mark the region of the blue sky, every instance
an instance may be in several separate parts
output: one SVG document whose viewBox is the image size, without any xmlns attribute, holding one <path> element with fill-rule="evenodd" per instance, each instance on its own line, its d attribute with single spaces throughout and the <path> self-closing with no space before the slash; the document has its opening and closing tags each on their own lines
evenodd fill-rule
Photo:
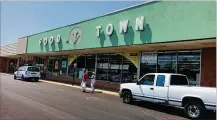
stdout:
<svg viewBox="0 0 217 120">
<path fill-rule="evenodd" d="M 29 35 L 60 27 L 77 22 L 87 19 L 95 17 L 124 8 L 142 3 L 144 1 L 122 1 L 116 2 L 118 1 L 106 2 L 103 1 L 99 2 L 77 2 L 72 2 L 2 2 L 1 5 L 1 45 L 5 45 L 16 42 L 17 38 L 23 37 Z"/>
</svg>

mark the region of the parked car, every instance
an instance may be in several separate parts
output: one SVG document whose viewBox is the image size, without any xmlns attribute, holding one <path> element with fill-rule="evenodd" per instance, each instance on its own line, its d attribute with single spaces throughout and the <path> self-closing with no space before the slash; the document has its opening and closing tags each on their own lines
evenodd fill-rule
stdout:
<svg viewBox="0 0 217 120">
<path fill-rule="evenodd" d="M 22 80 L 30 80 L 35 79 L 33 80 L 38 81 L 39 80 L 41 76 L 40 73 L 39 68 L 38 68 L 34 66 L 24 66 L 20 67 L 17 71 L 14 72 L 14 79 L 20 78 Z"/>
<path fill-rule="evenodd" d="M 141 79 L 136 82 L 138 83 L 125 83 L 120 85 L 120 93 L 119 91 L 120 96 L 123 100 L 124 103 L 130 103 L 135 99 L 139 100 L 146 101 L 172 106 L 179 106 L 184 108 L 185 113 L 189 118 L 194 119 L 201 117 L 206 111 L 207 110 L 216 110 L 216 88 L 207 87 L 189 86 L 189 84 L 188 80 L 186 76 L 181 74 L 180 74 L 158 73 L 151 73 L 144 75 Z"/>
</svg>

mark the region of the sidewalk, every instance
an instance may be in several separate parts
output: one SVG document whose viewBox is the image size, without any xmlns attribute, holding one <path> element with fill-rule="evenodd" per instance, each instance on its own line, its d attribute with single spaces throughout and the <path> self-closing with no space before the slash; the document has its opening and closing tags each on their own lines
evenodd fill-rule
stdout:
<svg viewBox="0 0 217 120">
<path fill-rule="evenodd" d="M 52 84 L 59 85 L 67 87 L 75 88 L 80 89 L 82 89 L 82 87 L 80 86 L 68 84 L 57 82 L 46 80 L 38 80 L 41 82 Z M 105 90 L 95 89 L 96 92 L 98 92 L 106 94 L 115 96 L 119 96 L 120 95 L 116 92 L 107 91 Z M 1 74 L 5 75 L 12 76 L 11 74 L 5 73 L 0 73 L 1 76 Z M 86 90 L 91 91 L 91 88 L 86 87 Z"/>
<path fill-rule="evenodd" d="M 46 80 L 39 80 L 42 82 L 52 84 L 64 86 L 73 88 L 82 89 L 82 87 L 80 86 L 68 84 L 57 82 L 50 81 Z M 96 92 L 98 92 L 110 95 L 118 96 L 120 95 L 116 92 L 107 91 L 105 90 L 95 89 Z M 91 91 L 93 89 L 86 87 L 86 91 L 87 90 Z"/>
</svg>

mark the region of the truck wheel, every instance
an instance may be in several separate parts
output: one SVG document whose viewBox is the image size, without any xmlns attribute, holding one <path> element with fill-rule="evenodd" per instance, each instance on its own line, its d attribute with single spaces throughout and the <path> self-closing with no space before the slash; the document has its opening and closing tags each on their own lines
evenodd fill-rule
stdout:
<svg viewBox="0 0 217 120">
<path fill-rule="evenodd" d="M 122 98 L 124 103 L 130 104 L 131 103 L 133 99 L 132 96 L 131 91 L 127 90 L 128 91 L 123 91 L 123 92 L 122 96 L 123 94 Z"/>
<path fill-rule="evenodd" d="M 192 119 L 196 119 L 202 117 L 205 112 L 205 109 L 204 105 L 199 102 L 195 101 L 191 101 L 187 103 L 184 108 L 185 113 L 187 116 L 188 117 Z"/>
</svg>

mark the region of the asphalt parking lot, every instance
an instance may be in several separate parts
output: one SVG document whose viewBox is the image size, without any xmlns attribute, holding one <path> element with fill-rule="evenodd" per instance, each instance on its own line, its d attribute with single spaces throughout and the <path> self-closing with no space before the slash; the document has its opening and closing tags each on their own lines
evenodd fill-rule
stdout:
<svg viewBox="0 0 217 120">
<path fill-rule="evenodd" d="M 145 120 L 143 119 L 152 120 L 186 120 L 183 110 L 179 108 L 168 107 L 150 103 L 137 101 L 133 105 L 124 104 L 119 97 L 105 94 L 98 92 L 93 94 L 89 93 L 82 93 L 80 89 L 73 88 L 57 85 L 41 82 L 29 82 L 17 80 L 13 80 L 13 76 L 1 74 L 1 96 L 0 119 L 3 120 Z M 215 119 L 215 113 L 209 112 L 204 119 Z"/>
</svg>

